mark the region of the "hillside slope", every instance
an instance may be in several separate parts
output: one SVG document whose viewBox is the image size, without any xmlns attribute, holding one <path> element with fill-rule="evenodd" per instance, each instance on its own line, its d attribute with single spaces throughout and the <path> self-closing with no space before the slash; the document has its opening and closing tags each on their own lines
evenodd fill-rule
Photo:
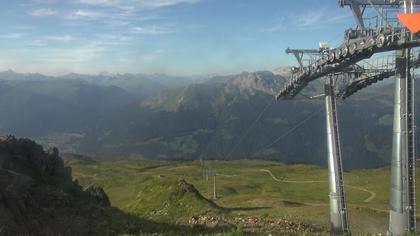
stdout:
<svg viewBox="0 0 420 236">
<path fill-rule="evenodd" d="M 227 210 L 219 206 L 212 201 L 202 196 L 198 190 L 192 185 L 186 182 L 185 180 L 175 181 L 162 180 L 162 181 L 157 180 L 152 184 L 145 186 L 143 190 L 137 194 L 136 199 L 125 208 L 128 212 L 134 212 L 137 214 L 162 221 L 167 221 L 169 222 L 174 219 L 177 219 L 177 221 L 186 223 L 191 215 L 199 215 L 212 212 L 217 214 Z"/>
<path fill-rule="evenodd" d="M 55 148 L 48 152 L 43 151 L 42 147 L 30 140 L 24 139 L 17 139 L 10 136 L 0 138 L 0 235 L 110 235 L 133 234 L 159 235 L 163 234 L 184 235 L 197 235 L 197 230 L 187 226 L 177 226 L 145 220 L 136 216 L 130 215 L 110 206 L 109 199 L 101 187 L 87 185 L 84 191 L 77 181 L 73 181 L 70 167 L 65 167 Z M 224 230 L 201 228 L 201 233 L 219 232 Z"/>
<path fill-rule="evenodd" d="M 84 186 L 94 183 L 102 185 L 109 195 L 111 202 L 122 209 L 157 221 L 195 224 L 216 225 L 220 219 L 240 227 L 246 232 L 257 232 L 263 235 L 290 235 L 303 235 L 295 232 L 300 229 L 309 232 L 321 232 L 317 235 L 326 235 L 330 225 L 329 212 L 328 169 L 304 164 L 289 165 L 273 161 L 253 160 L 215 161 L 203 161 L 207 168 L 213 173 L 217 173 L 216 182 L 217 199 L 213 199 L 214 184 L 212 174 L 206 179 L 199 161 L 111 160 L 92 163 L 71 163 L 75 175 Z M 385 233 L 388 227 L 390 166 L 376 169 L 345 171 L 344 179 L 351 231 L 355 235 L 360 235 Z M 205 198 L 210 199 L 223 210 L 210 206 L 200 197 L 195 197 L 192 191 L 184 192 L 177 185 L 179 180 L 183 180 L 192 185 Z M 420 190 L 420 183 L 417 182 L 416 190 Z"/>
</svg>

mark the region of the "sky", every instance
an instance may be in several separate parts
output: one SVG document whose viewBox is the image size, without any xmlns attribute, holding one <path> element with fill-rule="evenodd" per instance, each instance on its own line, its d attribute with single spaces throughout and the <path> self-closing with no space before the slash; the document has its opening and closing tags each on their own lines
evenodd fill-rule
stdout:
<svg viewBox="0 0 420 236">
<path fill-rule="evenodd" d="M 57 75 L 73 73 L 95 74 L 104 72 L 113 73 L 162 73 L 176 75 L 198 75 L 238 73 L 244 71 L 271 70 L 294 64 L 294 58 L 284 52 L 287 47 L 296 48 L 317 48 L 319 42 L 329 42 L 331 46 L 336 46 L 343 40 L 344 30 L 355 25 L 349 9 L 339 7 L 336 0 L 12 0 L 0 0 L 0 7 L 0 70 L 12 69 L 18 72 Z"/>
</svg>

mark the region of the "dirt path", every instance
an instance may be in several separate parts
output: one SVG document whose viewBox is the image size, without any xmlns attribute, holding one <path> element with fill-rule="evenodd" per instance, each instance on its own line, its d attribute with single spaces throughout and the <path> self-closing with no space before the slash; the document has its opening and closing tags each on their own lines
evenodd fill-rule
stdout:
<svg viewBox="0 0 420 236">
<path fill-rule="evenodd" d="M 370 194 L 370 196 L 363 201 L 366 203 L 367 203 L 371 201 L 376 197 L 376 193 L 372 191 L 368 190 L 364 188 L 363 188 L 349 185 L 345 185 L 345 187 L 351 188 L 361 191 L 366 192 Z"/>
<path fill-rule="evenodd" d="M 276 178 L 270 170 L 266 169 L 260 169 L 260 171 L 268 173 L 272 178 L 274 180 L 278 182 L 289 183 L 305 184 L 312 183 L 324 183 L 329 181 L 322 181 L 304 180 L 290 180 L 280 179 Z M 346 187 L 369 193 L 371 195 L 363 201 L 366 203 L 367 203 L 371 201 L 376 197 L 376 193 L 372 191 L 368 190 L 364 188 L 349 185 L 345 185 L 345 187 Z"/>
<path fill-rule="evenodd" d="M 278 182 L 289 183 L 305 184 L 310 183 L 325 183 L 328 181 L 323 181 L 305 180 L 290 180 L 280 179 L 276 178 L 270 170 L 266 169 L 260 169 L 260 171 L 268 173 L 272 178 L 274 180 Z"/>
</svg>

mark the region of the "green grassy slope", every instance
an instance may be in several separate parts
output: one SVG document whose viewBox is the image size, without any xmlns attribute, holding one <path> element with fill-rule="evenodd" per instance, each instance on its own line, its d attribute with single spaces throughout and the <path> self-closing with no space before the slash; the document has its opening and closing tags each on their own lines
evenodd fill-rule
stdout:
<svg viewBox="0 0 420 236">
<path fill-rule="evenodd" d="M 211 177 L 207 182 L 198 162 L 133 161 L 109 161 L 90 163 L 82 163 L 72 162 L 73 174 L 83 186 L 93 183 L 102 185 L 109 196 L 113 205 L 132 213 L 161 222 L 187 224 L 191 217 L 206 214 L 217 215 L 225 219 L 234 219 L 240 217 L 259 217 L 265 219 L 283 219 L 310 225 L 314 224 L 326 232 L 329 224 L 329 217 L 327 171 L 318 167 L 306 165 L 285 165 L 277 162 L 244 160 L 245 161 L 212 161 L 205 164 L 217 172 L 217 189 L 218 199 L 214 202 L 224 209 L 219 209 L 195 198 L 190 195 L 172 198 L 178 194 L 176 187 L 177 181 L 183 179 L 194 185 L 205 198 L 211 199 L 213 195 L 213 182 Z M 388 208 L 389 171 L 387 167 L 379 169 L 361 170 L 345 173 L 345 181 L 351 228 L 354 233 L 385 233 L 387 228 Z M 265 231 L 270 231 L 270 228 L 260 229 L 251 225 L 244 229 L 258 232 Z"/>
</svg>

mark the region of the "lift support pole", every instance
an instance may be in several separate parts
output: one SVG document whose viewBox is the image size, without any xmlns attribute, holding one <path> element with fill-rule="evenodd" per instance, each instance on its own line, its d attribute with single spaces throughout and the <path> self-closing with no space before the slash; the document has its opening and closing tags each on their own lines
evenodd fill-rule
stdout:
<svg viewBox="0 0 420 236">
<path fill-rule="evenodd" d="M 414 96 L 414 81 L 411 76 L 410 67 L 410 49 L 396 51 L 396 70 L 397 72 L 395 90 L 393 140 L 391 170 L 390 212 L 389 225 L 389 231 L 390 235 L 403 235 L 409 232 L 415 232 L 416 228 L 415 205 L 415 158 L 416 154 L 415 145 L 415 129 Z"/>
<path fill-rule="evenodd" d="M 344 190 L 343 176 L 341 154 L 339 136 L 336 103 L 333 78 L 330 76 L 326 78 L 325 85 L 326 119 L 328 154 L 329 180 L 330 215 L 331 227 L 331 234 L 336 235 L 349 234 L 348 219 Z"/>
</svg>

